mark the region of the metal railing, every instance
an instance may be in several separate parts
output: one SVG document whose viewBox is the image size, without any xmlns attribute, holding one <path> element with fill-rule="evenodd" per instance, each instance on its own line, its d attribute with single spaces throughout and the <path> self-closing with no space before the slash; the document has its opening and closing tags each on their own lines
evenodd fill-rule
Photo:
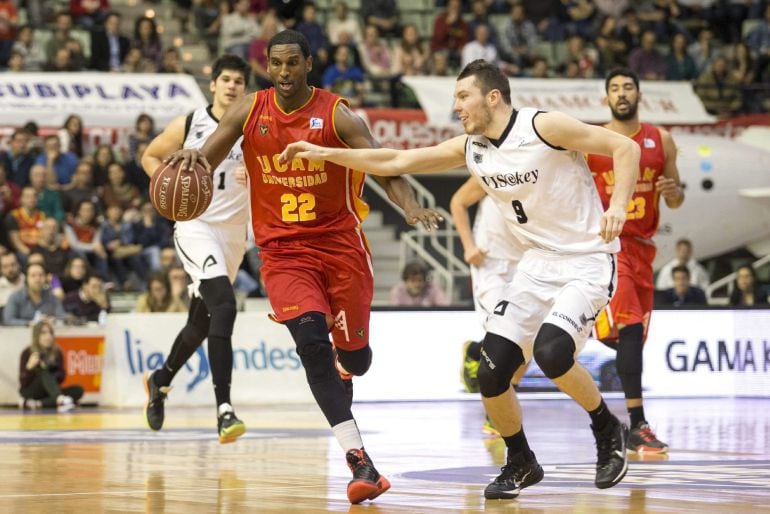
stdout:
<svg viewBox="0 0 770 514">
<path fill-rule="evenodd" d="M 417 201 L 424 207 L 436 210 L 444 219 L 444 229 L 427 231 L 422 226 L 418 226 L 401 234 L 401 249 L 399 266 L 402 270 L 407 261 L 415 257 L 419 257 L 432 267 L 433 273 L 451 301 L 456 301 L 455 295 L 456 279 L 468 277 L 470 273 L 470 267 L 455 254 L 458 237 L 451 214 L 444 208 L 436 204 L 435 196 L 417 180 L 413 177 L 408 175 L 401 175 L 414 190 Z M 391 201 L 383 187 L 369 176 L 366 184 L 398 212 L 402 212 L 401 208 Z"/>
<path fill-rule="evenodd" d="M 706 294 L 709 305 L 727 305 L 729 298 L 733 291 L 736 277 L 737 277 L 737 270 L 711 283 L 706 289 Z M 754 269 L 757 269 L 769 263 L 770 263 L 770 253 L 753 262 L 751 265 Z M 715 292 L 723 288 L 726 288 L 726 296 L 715 296 Z"/>
</svg>

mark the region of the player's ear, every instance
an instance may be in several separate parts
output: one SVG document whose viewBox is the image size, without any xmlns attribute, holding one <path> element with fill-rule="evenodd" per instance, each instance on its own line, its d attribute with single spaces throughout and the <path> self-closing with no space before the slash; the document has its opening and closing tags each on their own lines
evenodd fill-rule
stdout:
<svg viewBox="0 0 770 514">
<path fill-rule="evenodd" d="M 313 65 L 313 57 L 311 54 L 306 60 L 306 70 L 308 73 L 312 71 Z"/>
<path fill-rule="evenodd" d="M 211 80 L 209 85 L 209 89 L 212 94 L 215 92 L 215 80 Z"/>
</svg>

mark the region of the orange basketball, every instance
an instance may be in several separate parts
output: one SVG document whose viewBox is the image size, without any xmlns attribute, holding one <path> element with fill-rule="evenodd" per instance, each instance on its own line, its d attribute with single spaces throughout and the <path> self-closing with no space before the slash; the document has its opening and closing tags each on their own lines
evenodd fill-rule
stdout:
<svg viewBox="0 0 770 514">
<path fill-rule="evenodd" d="M 193 169 L 184 172 L 180 172 L 181 161 L 172 164 L 163 164 L 152 174 L 149 190 L 149 197 L 156 210 L 167 219 L 174 221 L 186 221 L 194 219 L 201 215 L 208 207 L 212 199 L 213 191 L 213 183 L 210 175 L 200 163 L 196 163 Z"/>
</svg>

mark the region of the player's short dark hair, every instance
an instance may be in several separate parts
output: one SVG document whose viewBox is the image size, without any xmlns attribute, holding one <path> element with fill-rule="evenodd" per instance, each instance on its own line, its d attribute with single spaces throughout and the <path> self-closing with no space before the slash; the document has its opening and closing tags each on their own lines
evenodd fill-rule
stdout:
<svg viewBox="0 0 770 514">
<path fill-rule="evenodd" d="M 511 105 L 511 96 L 510 85 L 508 79 L 500 70 L 497 66 L 482 59 L 477 59 L 467 64 L 458 76 L 457 81 L 473 76 L 475 78 L 475 82 L 484 95 L 495 89 L 499 90 L 503 100 L 507 105 Z"/>
<path fill-rule="evenodd" d="M 274 35 L 268 43 L 267 49 L 268 57 L 272 47 L 277 45 L 294 44 L 298 45 L 305 59 L 311 56 L 310 46 L 306 37 L 300 32 L 290 29 L 286 29 Z"/>
<path fill-rule="evenodd" d="M 686 274 L 689 278 L 690 272 L 689 268 L 685 265 L 678 265 L 674 267 L 673 267 L 671 271 L 672 277 L 677 273 L 681 272 Z"/>
<path fill-rule="evenodd" d="M 675 246 L 685 245 L 689 247 L 690 248 L 692 248 L 692 243 L 689 239 L 685 238 L 678 239 Z"/>
<path fill-rule="evenodd" d="M 417 259 L 409 262 L 405 265 L 402 271 L 402 280 L 406 280 L 411 277 L 416 276 L 422 276 L 426 280 L 427 280 L 430 270 L 429 266 L 422 260 Z"/>
<path fill-rule="evenodd" d="M 242 58 L 233 54 L 224 54 L 216 59 L 212 65 L 211 80 L 214 81 L 219 77 L 224 70 L 232 70 L 241 73 L 245 79 L 245 83 L 248 84 L 250 72 L 249 64 Z"/>
<path fill-rule="evenodd" d="M 639 90 L 639 79 L 637 74 L 629 68 L 625 67 L 615 67 L 608 72 L 605 79 L 605 92 L 608 92 L 610 82 L 613 78 L 617 76 L 621 76 L 631 78 L 634 83 L 637 90 Z"/>
</svg>

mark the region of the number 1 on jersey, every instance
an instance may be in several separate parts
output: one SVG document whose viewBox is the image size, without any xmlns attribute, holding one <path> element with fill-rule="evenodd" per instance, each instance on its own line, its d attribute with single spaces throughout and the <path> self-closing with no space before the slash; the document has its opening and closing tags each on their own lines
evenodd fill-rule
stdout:
<svg viewBox="0 0 770 514">
<path fill-rule="evenodd" d="M 527 224 L 528 218 L 523 208 L 522 203 L 518 200 L 513 200 L 511 203 L 518 222 L 521 224 Z"/>
<path fill-rule="evenodd" d="M 315 204 L 315 195 L 308 193 L 303 193 L 298 196 L 290 193 L 286 193 L 281 196 L 282 210 L 282 221 L 287 222 L 302 222 L 316 220 L 316 213 L 314 212 Z"/>
<path fill-rule="evenodd" d="M 220 172 L 219 176 L 220 180 L 219 179 L 218 189 L 220 190 L 224 190 L 225 188 L 225 172 Z"/>
</svg>

